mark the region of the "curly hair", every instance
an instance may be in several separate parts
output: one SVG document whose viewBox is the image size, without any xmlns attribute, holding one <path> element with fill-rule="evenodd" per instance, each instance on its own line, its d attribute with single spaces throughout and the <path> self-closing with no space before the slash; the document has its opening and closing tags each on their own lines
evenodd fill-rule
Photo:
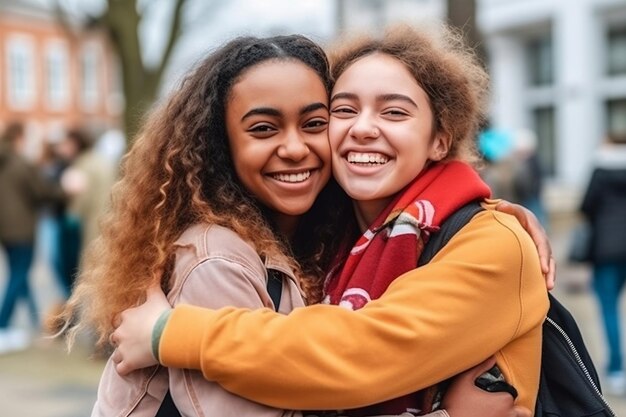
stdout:
<svg viewBox="0 0 626 417">
<path fill-rule="evenodd" d="M 87 251 L 80 279 L 61 318 L 68 324 L 80 311 L 80 319 L 70 330 L 70 346 L 73 335 L 81 328 L 92 328 L 97 332 L 99 345 L 103 344 L 113 330 L 113 322 L 118 313 L 144 301 L 147 288 L 158 281 L 166 292 L 169 288 L 168 277 L 172 267 L 173 244 L 181 233 L 192 224 L 201 222 L 221 225 L 229 228 L 254 245 L 261 258 L 273 254 L 296 255 L 292 266 L 300 278 L 309 302 L 318 301 L 321 296 L 321 276 L 336 248 L 332 231 L 340 221 L 340 214 L 328 202 L 333 199 L 346 200 L 333 182 L 329 183 L 296 232 L 308 238 L 289 243 L 277 236 L 265 209 L 259 206 L 252 194 L 242 186 L 235 172 L 225 125 L 225 112 L 231 89 L 248 69 L 266 60 L 298 60 L 317 72 L 328 92 L 332 84 L 326 54 L 318 45 L 303 36 L 292 35 L 266 38 L 242 37 L 234 39 L 212 53 L 196 66 L 166 100 L 151 111 L 130 151 L 123 159 L 122 178 L 113 188 L 111 209 L 103 220 L 101 235 Z"/>
<path fill-rule="evenodd" d="M 433 114 L 435 131 L 445 133 L 450 140 L 450 147 L 446 159 L 460 159 L 473 164 L 479 160 L 475 145 L 477 131 L 485 119 L 488 88 L 488 77 L 474 52 L 463 43 L 461 33 L 445 26 L 440 27 L 440 31 L 422 30 L 406 25 L 397 25 L 389 28 L 381 39 L 363 35 L 341 40 L 330 53 L 331 71 L 335 80 L 352 64 L 361 58 L 376 53 L 386 54 L 397 59 L 405 65 L 428 96 Z"/>
</svg>

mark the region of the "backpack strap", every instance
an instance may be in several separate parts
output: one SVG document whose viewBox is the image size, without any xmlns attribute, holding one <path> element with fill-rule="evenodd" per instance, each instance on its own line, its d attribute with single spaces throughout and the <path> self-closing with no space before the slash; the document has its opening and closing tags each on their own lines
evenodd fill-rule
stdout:
<svg viewBox="0 0 626 417">
<path fill-rule="evenodd" d="M 447 218 L 441 226 L 439 231 L 431 235 L 418 261 L 418 267 L 427 264 L 437 254 L 439 250 L 443 248 L 456 233 L 462 228 L 479 212 L 485 210 L 478 201 L 472 201 L 459 209 Z"/>
<path fill-rule="evenodd" d="M 277 312 L 279 308 L 281 299 L 283 280 L 280 272 L 275 270 L 268 270 L 267 290 L 274 305 Z M 169 388 L 165 397 L 155 417 L 177 417 L 181 416 L 174 403 L 170 393 Z"/>
<path fill-rule="evenodd" d="M 171 396 L 169 388 L 162 402 L 160 407 L 155 416 L 156 417 L 182 417 L 180 413 L 176 407 Z"/>
<path fill-rule="evenodd" d="M 274 305 L 275 310 L 278 311 L 280 304 L 281 299 L 282 291 L 283 280 L 280 272 L 275 270 L 270 269 L 268 271 L 267 290 L 272 301 Z"/>
</svg>

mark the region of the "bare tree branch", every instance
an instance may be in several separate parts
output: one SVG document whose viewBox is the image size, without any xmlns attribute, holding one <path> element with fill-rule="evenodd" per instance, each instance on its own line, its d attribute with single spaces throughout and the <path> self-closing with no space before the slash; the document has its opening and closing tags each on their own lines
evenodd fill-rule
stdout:
<svg viewBox="0 0 626 417">
<path fill-rule="evenodd" d="M 185 6 L 191 3 L 186 0 L 176 0 L 173 6 L 168 38 L 159 65 L 155 68 L 148 68 L 142 57 L 142 47 L 138 30 L 143 17 L 150 12 L 148 8 L 159 6 L 156 0 L 144 0 L 138 8 L 138 0 L 106 0 L 106 8 L 100 16 L 94 17 L 85 12 L 83 7 L 80 11 L 72 9 L 71 13 L 67 0 L 53 0 L 54 10 L 58 20 L 71 37 L 81 34 L 76 29 L 87 29 L 97 27 L 105 31 L 111 41 L 111 45 L 119 59 L 122 76 L 122 84 L 125 98 L 124 125 L 127 139 L 130 143 L 138 129 L 142 116 L 156 98 L 163 74 L 170 61 L 177 42 L 182 32 Z M 204 23 L 209 9 L 214 9 L 226 3 L 218 0 L 202 1 L 202 11 Z M 78 26 L 74 22 L 82 22 Z"/>
<path fill-rule="evenodd" d="M 159 65 L 154 73 L 157 84 L 160 81 L 169 61 L 177 41 L 180 37 L 182 24 L 182 19 L 183 15 L 182 11 L 187 0 L 176 0 L 176 2 L 170 28 L 168 40 Z"/>
</svg>

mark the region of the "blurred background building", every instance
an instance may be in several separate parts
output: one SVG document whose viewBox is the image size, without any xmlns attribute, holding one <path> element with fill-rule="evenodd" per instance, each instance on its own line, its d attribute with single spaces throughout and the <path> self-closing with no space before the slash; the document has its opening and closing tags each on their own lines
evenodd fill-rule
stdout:
<svg viewBox="0 0 626 417">
<path fill-rule="evenodd" d="M 59 141 L 69 127 L 81 125 L 103 130 L 119 126 L 123 100 L 120 87 L 118 63 L 104 33 L 93 30 L 84 30 L 83 23 L 66 19 L 59 19 L 53 8 L 40 3 L 17 0 L 2 0 L 0 4 L 0 124 L 4 126 L 11 121 L 19 120 L 24 122 L 30 153 L 36 153 L 42 141 Z"/>
<path fill-rule="evenodd" d="M 592 162 L 590 156 L 607 134 L 626 137 L 626 2 L 622 0 L 582 0 L 574 2 L 562 0 L 529 0 L 521 1 L 479 0 L 477 20 L 488 52 L 490 72 L 493 86 L 492 121 L 495 126 L 508 129 L 528 128 L 534 130 L 538 137 L 538 153 L 547 178 L 546 199 L 549 207 L 570 210 L 577 207 L 581 188 L 585 186 L 589 176 Z"/>
<path fill-rule="evenodd" d="M 590 155 L 606 134 L 626 135 L 626 0 L 475 0 L 330 0 L 285 2 L 219 1 L 138 1 L 141 12 L 137 24 L 142 58 L 147 69 L 163 64 L 154 89 L 163 92 L 206 50 L 228 38 L 245 32 L 263 35 L 292 32 L 304 33 L 325 44 L 331 42 L 343 30 L 379 30 L 389 23 L 403 21 L 424 25 L 454 19 L 485 58 L 492 78 L 491 127 L 512 132 L 526 128 L 536 133 L 539 157 L 546 181 L 543 198 L 551 210 L 571 210 L 575 207 L 591 170 Z M 125 104 L 137 105 L 125 82 L 125 58 L 108 34 L 114 33 L 94 17 L 106 12 L 109 1 L 0 0 L 0 124 L 20 118 L 26 120 L 29 141 L 57 140 L 69 126 L 88 125 L 98 132 L 131 124 L 124 114 Z M 171 15 L 175 12 L 176 3 L 183 4 L 178 31 L 167 60 L 160 61 L 168 48 Z M 258 19 L 267 10 L 275 17 Z M 142 100 L 150 103 L 159 92 Z"/>
</svg>

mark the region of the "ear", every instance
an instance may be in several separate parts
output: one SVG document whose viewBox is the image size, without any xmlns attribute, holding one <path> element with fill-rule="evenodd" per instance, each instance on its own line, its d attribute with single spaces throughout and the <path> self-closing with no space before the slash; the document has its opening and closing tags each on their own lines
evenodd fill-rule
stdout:
<svg viewBox="0 0 626 417">
<path fill-rule="evenodd" d="M 451 143 L 451 136 L 446 132 L 437 132 L 430 146 L 429 159 L 433 161 L 440 161 L 446 157 L 449 151 Z"/>
</svg>

